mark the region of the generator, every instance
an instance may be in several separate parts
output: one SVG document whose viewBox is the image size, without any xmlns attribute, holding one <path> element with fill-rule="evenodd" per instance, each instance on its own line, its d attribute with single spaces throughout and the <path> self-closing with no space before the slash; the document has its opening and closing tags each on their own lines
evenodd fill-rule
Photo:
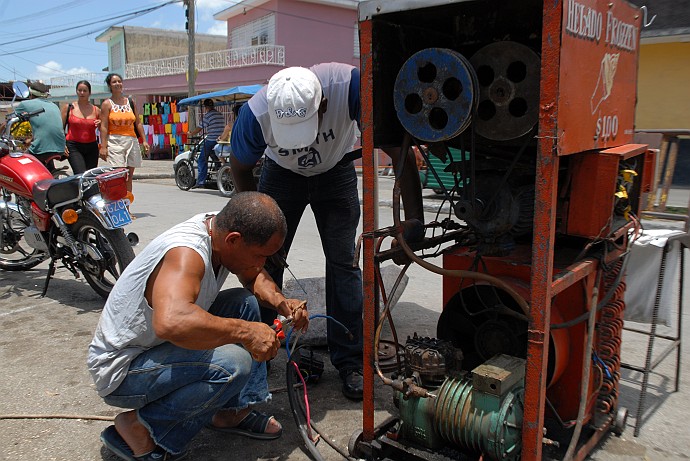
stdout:
<svg viewBox="0 0 690 461">
<path fill-rule="evenodd" d="M 640 231 L 639 212 L 654 179 L 655 151 L 633 141 L 641 16 L 638 9 L 624 0 L 370 0 L 359 4 L 363 165 L 364 386 L 362 430 L 352 435 L 349 447 L 351 456 L 369 459 L 439 459 L 498 460 L 583 459 L 607 432 L 622 433 L 628 412 L 618 405 L 626 262 L 629 247 Z M 382 324 L 395 321 L 388 304 L 398 283 L 387 293 L 381 282 L 380 265 L 390 259 L 406 269 L 414 263 L 442 277 L 443 303 L 435 337 L 412 336 L 397 346 L 397 368 L 379 364 Z M 394 148 L 409 158 L 421 152 L 429 174 L 437 178 L 445 207 L 434 220 L 415 223 L 416 233 L 400 214 L 405 162 L 398 162 L 393 197 L 393 226 L 380 228 L 377 221 L 378 200 L 375 150 Z M 398 415 L 375 427 L 374 423 L 374 379 L 392 387 Z M 451 187 L 439 179 L 438 163 L 454 178 Z M 443 264 L 433 264 L 429 258 L 440 256 Z"/>
</svg>

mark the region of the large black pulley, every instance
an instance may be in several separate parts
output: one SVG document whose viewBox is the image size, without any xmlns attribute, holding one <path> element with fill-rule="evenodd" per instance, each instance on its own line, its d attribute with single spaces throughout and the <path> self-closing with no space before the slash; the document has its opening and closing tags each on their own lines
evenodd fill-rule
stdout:
<svg viewBox="0 0 690 461">
<path fill-rule="evenodd" d="M 479 101 L 474 126 L 477 133 L 490 140 L 505 141 L 518 138 L 526 134 L 537 124 L 539 111 L 540 57 L 525 45 L 509 41 L 502 41 L 485 46 L 475 53 L 470 60 L 475 70 L 479 84 Z"/>
<path fill-rule="evenodd" d="M 477 83 L 474 71 L 468 60 L 454 50 L 438 48 L 430 48 L 418 52 L 411 56 L 400 69 L 395 82 L 394 104 L 399 119 L 406 131 L 416 138 L 425 142 L 437 142 L 449 140 L 461 134 L 470 124 L 477 100 Z"/>
</svg>

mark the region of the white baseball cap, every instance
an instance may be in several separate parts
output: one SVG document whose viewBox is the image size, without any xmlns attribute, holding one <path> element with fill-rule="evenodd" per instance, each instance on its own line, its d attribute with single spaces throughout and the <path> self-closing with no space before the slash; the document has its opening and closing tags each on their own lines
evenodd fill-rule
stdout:
<svg viewBox="0 0 690 461">
<path fill-rule="evenodd" d="M 299 149 L 311 145 L 316 139 L 318 131 L 318 111 L 322 97 L 322 87 L 317 77 L 311 70 L 301 67 L 290 67 L 277 72 L 269 81 L 267 88 L 267 99 L 272 131 L 276 142 L 279 147 L 287 149 Z"/>
</svg>

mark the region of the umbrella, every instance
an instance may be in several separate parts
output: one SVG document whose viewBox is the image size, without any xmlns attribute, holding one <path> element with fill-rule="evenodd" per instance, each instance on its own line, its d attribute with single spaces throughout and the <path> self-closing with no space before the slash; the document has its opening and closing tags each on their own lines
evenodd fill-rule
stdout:
<svg viewBox="0 0 690 461">
<path fill-rule="evenodd" d="M 180 100 L 177 104 L 178 107 L 190 105 L 195 106 L 201 105 L 205 99 L 209 99 L 213 100 L 215 105 L 227 105 L 239 101 L 243 101 L 248 99 L 262 88 L 264 85 L 257 84 L 255 85 L 247 85 L 239 86 L 217 91 L 198 95 Z"/>
</svg>

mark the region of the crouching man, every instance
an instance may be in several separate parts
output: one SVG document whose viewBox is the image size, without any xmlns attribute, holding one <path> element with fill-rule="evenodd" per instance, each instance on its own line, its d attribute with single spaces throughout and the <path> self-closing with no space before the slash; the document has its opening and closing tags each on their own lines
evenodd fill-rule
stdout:
<svg viewBox="0 0 690 461">
<path fill-rule="evenodd" d="M 102 442 L 123 460 L 181 460 L 190 441 L 204 426 L 224 432 L 262 439 L 276 439 L 282 434 L 282 427 L 274 418 L 255 411 L 252 406 L 269 400 L 265 361 L 274 357 L 281 345 L 274 331 L 260 320 L 259 305 L 272 308 L 282 315 L 293 319 L 295 328 L 307 330 L 308 314 L 301 300 L 285 298 L 263 267 L 266 259 L 281 248 L 287 232 L 285 217 L 274 200 L 260 192 L 237 193 L 219 213 L 199 214 L 159 235 L 128 266 L 115 285 L 105 305 L 88 353 L 88 366 L 99 394 L 110 405 L 130 409 L 116 416 L 114 425 L 105 429 L 101 435 Z M 244 287 L 220 291 L 229 273 L 235 274 Z"/>
</svg>

